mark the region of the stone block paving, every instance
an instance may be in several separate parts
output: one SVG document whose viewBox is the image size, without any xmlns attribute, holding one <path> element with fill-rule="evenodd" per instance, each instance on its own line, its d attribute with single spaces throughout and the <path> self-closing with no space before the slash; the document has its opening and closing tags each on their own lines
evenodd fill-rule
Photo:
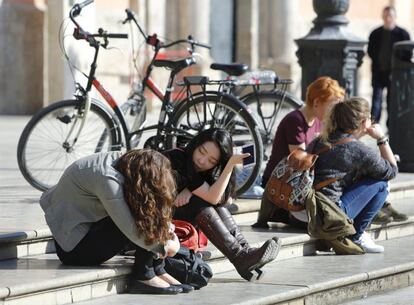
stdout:
<svg viewBox="0 0 414 305">
<path fill-rule="evenodd" d="M 241 227 L 251 244 L 257 244 L 274 235 L 281 236 L 285 250 L 281 252 L 277 260 L 264 268 L 266 274 L 262 281 L 255 283 L 250 283 L 241 279 L 235 271 L 216 273 L 210 284 L 201 290 L 186 295 L 182 294 L 175 296 L 116 295 L 85 302 L 84 304 L 227 304 L 292 304 L 333 304 L 360 296 L 358 290 L 375 291 L 379 287 L 394 289 L 413 284 L 414 256 L 414 237 L 411 226 L 404 229 L 393 229 L 400 238 L 394 238 L 380 233 L 382 228 L 377 228 L 381 243 L 386 247 L 385 253 L 360 256 L 336 256 L 329 253 L 309 256 L 310 249 L 306 250 L 304 246 L 309 240 L 309 236 L 298 232 L 291 232 L 273 227 L 269 230 L 259 231 L 252 230 L 249 225 L 253 222 L 253 214 L 241 222 Z M 55 254 L 43 254 L 40 250 L 37 255 L 0 261 L 0 269 L 2 273 L 0 280 L 0 305 L 6 297 L 4 304 L 58 304 L 71 303 L 111 294 L 117 290 L 122 291 L 125 276 L 129 273 L 129 266 L 122 257 L 118 257 L 97 268 L 66 267 L 61 265 Z M 0 116 L 0 208 L 0 237 L 3 241 L 12 240 L 16 235 L 48 237 L 49 232 L 38 203 L 41 193 L 29 185 L 20 174 L 16 158 L 17 144 L 20 134 L 30 117 L 26 116 Z M 412 191 L 407 191 L 400 197 L 394 196 L 397 209 L 414 216 L 414 209 Z M 395 298 L 408 301 L 410 287 L 390 293 L 388 298 L 374 299 L 376 301 L 354 304 L 410 304 L 409 302 L 401 303 L 385 303 Z M 401 173 L 391 184 L 391 188 L 404 185 L 410 185 L 410 190 L 414 189 L 414 174 Z M 383 281 L 389 274 L 392 278 L 388 284 Z M 295 250 L 291 246 L 296 243 L 303 245 Z M 400 233 L 404 230 L 411 233 Z M 372 300 L 369 296 L 365 301 Z"/>
</svg>

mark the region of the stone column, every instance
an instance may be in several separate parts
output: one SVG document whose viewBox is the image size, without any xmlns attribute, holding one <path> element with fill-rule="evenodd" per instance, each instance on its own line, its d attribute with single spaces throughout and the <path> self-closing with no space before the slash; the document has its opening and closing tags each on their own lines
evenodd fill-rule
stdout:
<svg viewBox="0 0 414 305">
<path fill-rule="evenodd" d="M 248 64 L 252 70 L 258 68 L 259 62 L 259 0 L 245 0 L 243 1 L 235 1 L 236 11 L 235 17 L 236 19 L 236 61 Z"/>
<path fill-rule="evenodd" d="M 82 86 L 86 86 L 87 81 L 83 74 L 75 69 L 71 71 L 67 60 L 61 50 L 59 44 L 59 30 L 63 20 L 69 16 L 69 12 L 72 7 L 70 1 L 48 1 L 47 28 L 47 68 L 48 74 L 47 79 L 48 93 L 48 97 L 45 101 L 45 105 L 64 99 L 72 99 L 75 89 L 75 81 L 80 83 Z M 75 66 L 84 73 L 88 73 L 91 62 L 93 58 L 93 49 L 89 47 L 85 41 L 81 40 L 77 41 L 72 37 L 73 29 L 73 23 L 67 19 L 65 25 L 67 25 L 65 33 L 64 48 L 71 64 Z M 79 24 L 85 29 L 95 29 L 95 4 L 90 4 L 82 10 L 81 15 L 76 18 Z M 94 97 L 94 91 L 92 91 L 92 97 Z"/>
<path fill-rule="evenodd" d="M 353 96 L 358 94 L 358 80 L 357 69 L 361 65 L 364 54 L 364 46 L 367 42 L 351 33 L 347 26 L 349 22 L 345 16 L 349 6 L 349 0 L 313 0 L 313 5 L 314 9 L 317 14 L 317 18 L 313 21 L 314 26 L 306 36 L 295 41 L 299 47 L 296 54 L 299 60 L 299 63 L 302 68 L 302 99 L 305 98 L 307 86 L 318 77 L 323 76 L 329 76 L 337 80 L 346 89 L 347 95 Z"/>
<path fill-rule="evenodd" d="M 292 78 L 292 62 L 294 62 L 294 33 L 295 29 L 291 25 L 296 23 L 295 21 L 298 9 L 297 0 L 284 1 L 282 0 L 267 0 L 263 1 L 260 1 L 260 60 L 260 67 L 276 70 L 277 74 L 284 78 Z"/>
<path fill-rule="evenodd" d="M 47 96 L 45 100 L 45 105 L 61 99 L 64 97 L 65 79 L 64 71 L 65 62 L 60 51 L 58 36 L 58 30 L 63 19 L 68 12 L 68 4 L 64 3 L 68 1 L 48 1 L 48 12 L 45 32 L 47 36 L 46 45 L 46 55 L 47 77 L 45 78 L 45 82 L 47 90 Z"/>
<path fill-rule="evenodd" d="M 149 34 L 157 33 L 159 36 L 165 37 L 167 32 L 165 27 L 166 21 L 166 13 L 167 5 L 166 0 L 159 0 L 155 1 L 146 1 L 146 10 L 147 14 L 146 19 L 146 24 L 144 30 Z"/>
<path fill-rule="evenodd" d="M 32 114 L 41 108 L 43 104 L 44 94 L 43 80 L 44 76 L 44 32 L 43 32 L 45 8 L 39 1 L 29 0 L 23 1 L 5 0 L 0 2 L 0 103 L 0 114 Z"/>
</svg>

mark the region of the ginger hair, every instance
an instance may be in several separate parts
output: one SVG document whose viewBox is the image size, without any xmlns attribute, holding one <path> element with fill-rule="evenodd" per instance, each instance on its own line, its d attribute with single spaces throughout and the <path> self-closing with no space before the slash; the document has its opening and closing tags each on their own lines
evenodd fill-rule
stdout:
<svg viewBox="0 0 414 305">
<path fill-rule="evenodd" d="M 345 95 L 345 90 L 341 87 L 337 81 L 327 76 L 323 76 L 318 78 L 307 87 L 306 96 L 306 103 L 309 107 L 313 106 L 314 101 L 318 99 L 321 103 L 325 103 L 333 96 L 339 99 L 343 99 Z"/>
</svg>

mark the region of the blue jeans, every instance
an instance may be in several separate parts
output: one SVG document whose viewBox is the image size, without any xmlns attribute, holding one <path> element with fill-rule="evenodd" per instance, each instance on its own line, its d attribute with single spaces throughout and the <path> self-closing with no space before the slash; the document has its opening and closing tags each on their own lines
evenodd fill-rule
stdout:
<svg viewBox="0 0 414 305">
<path fill-rule="evenodd" d="M 354 184 L 345 190 L 341 198 L 341 207 L 349 218 L 353 219 L 356 232 L 356 234 L 351 238 L 356 241 L 370 224 L 377 213 L 383 205 L 388 195 L 388 189 L 387 191 L 388 182 L 379 180 L 369 179 L 364 179 Z"/>
<path fill-rule="evenodd" d="M 388 118 L 390 111 L 390 86 L 389 73 L 382 72 L 376 72 L 373 74 L 372 85 L 373 91 L 371 109 L 371 117 L 379 124 L 382 110 L 383 92 L 384 87 L 387 91 L 386 99 L 387 107 L 387 127 L 389 122 Z"/>
</svg>

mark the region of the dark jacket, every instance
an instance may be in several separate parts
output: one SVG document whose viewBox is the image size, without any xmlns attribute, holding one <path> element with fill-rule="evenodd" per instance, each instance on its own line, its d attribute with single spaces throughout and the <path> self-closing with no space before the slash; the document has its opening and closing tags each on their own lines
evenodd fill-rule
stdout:
<svg viewBox="0 0 414 305">
<path fill-rule="evenodd" d="M 368 54 L 372 60 L 372 70 L 374 73 L 379 72 L 380 64 L 380 60 L 379 56 L 380 54 L 380 50 L 382 43 L 383 31 L 385 31 L 384 27 L 382 26 L 378 28 L 371 32 L 369 37 L 368 50 Z M 390 39 L 390 44 L 389 46 L 390 50 L 390 54 L 392 54 L 393 45 L 397 42 L 406 40 L 410 40 L 410 36 L 407 31 L 400 27 L 396 26 L 391 32 Z M 411 56 L 407 54 L 408 58 Z"/>
</svg>

